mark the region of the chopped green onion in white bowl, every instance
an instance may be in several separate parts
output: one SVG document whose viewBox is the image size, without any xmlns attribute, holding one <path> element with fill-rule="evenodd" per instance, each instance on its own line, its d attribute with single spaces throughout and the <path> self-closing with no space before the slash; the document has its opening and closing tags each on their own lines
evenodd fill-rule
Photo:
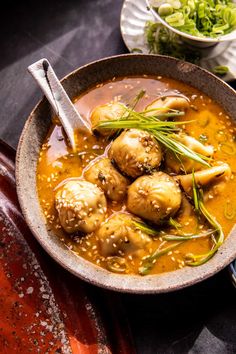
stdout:
<svg viewBox="0 0 236 354">
<path fill-rule="evenodd" d="M 150 0 L 146 0 L 147 4 L 155 18 L 164 25 L 171 30 L 193 45 L 200 47 L 207 47 L 218 43 L 219 42 L 236 40 L 236 5 L 235 1 L 229 0 Z"/>
</svg>

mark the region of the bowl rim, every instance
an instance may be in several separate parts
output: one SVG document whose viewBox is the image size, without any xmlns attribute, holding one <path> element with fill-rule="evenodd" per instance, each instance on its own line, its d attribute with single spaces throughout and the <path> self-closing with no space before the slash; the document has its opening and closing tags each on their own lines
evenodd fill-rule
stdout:
<svg viewBox="0 0 236 354">
<path fill-rule="evenodd" d="M 46 99 L 44 97 L 35 106 L 26 121 L 19 140 L 16 155 L 16 170 L 15 168 L 17 194 L 23 215 L 27 223 L 33 234 L 41 245 L 50 256 L 63 267 L 79 278 L 100 287 L 124 293 L 149 294 L 164 293 L 175 291 L 197 283 L 208 278 L 221 270 L 232 262 L 236 256 L 236 248 L 233 250 L 228 246 L 236 244 L 236 224 L 224 242 L 220 249 L 210 261 L 201 266 L 197 267 L 198 271 L 194 273 L 194 268 L 186 267 L 175 271 L 163 273 L 155 275 L 147 275 L 143 277 L 139 275 L 122 275 L 113 273 L 99 267 L 79 256 L 75 256 L 70 250 L 58 255 L 57 251 L 61 251 L 61 247 L 57 246 L 57 250 L 53 248 L 42 238 L 30 215 L 30 208 L 24 196 L 24 191 L 21 187 L 21 178 L 22 148 L 25 141 L 24 137 L 31 124 L 34 115 Z M 153 58 L 163 60 L 167 60 L 172 64 L 176 65 L 181 64 L 187 64 L 189 67 L 202 72 L 207 76 L 212 78 L 229 91 L 236 97 L 236 92 L 226 83 L 221 80 L 213 74 L 193 64 L 184 62 L 169 56 L 144 54 L 121 54 L 100 59 L 84 65 L 67 74 L 61 81 L 62 83 L 69 79 L 81 71 L 85 69 L 106 61 L 114 61 L 126 59 L 131 60 L 136 57 L 149 58 Z M 75 257 L 82 265 L 82 267 L 77 268 L 70 259 Z M 85 269 L 89 267 L 89 272 Z"/>
<path fill-rule="evenodd" d="M 191 40 L 194 46 L 193 42 L 206 43 L 216 44 L 221 42 L 230 41 L 236 39 L 236 29 L 235 29 L 229 33 L 215 38 L 207 37 L 198 37 L 179 30 L 169 25 L 154 9 L 150 4 L 150 0 L 146 0 L 146 3 L 153 16 L 166 27 L 173 32 L 184 38 Z"/>
</svg>

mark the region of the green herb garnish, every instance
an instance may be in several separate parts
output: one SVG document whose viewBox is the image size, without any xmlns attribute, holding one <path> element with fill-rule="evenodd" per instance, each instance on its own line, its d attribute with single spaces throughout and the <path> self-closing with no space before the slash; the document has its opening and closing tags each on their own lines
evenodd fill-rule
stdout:
<svg viewBox="0 0 236 354">
<path fill-rule="evenodd" d="M 129 52 L 134 53 L 142 53 L 143 51 L 139 48 L 134 48 Z"/>
<path fill-rule="evenodd" d="M 132 220 L 132 224 L 137 228 L 143 232 L 149 235 L 155 236 L 158 233 L 156 229 L 150 226 L 143 222 L 135 221 L 137 220 Z"/>
<path fill-rule="evenodd" d="M 175 155 L 179 155 L 188 158 L 208 167 L 210 167 L 210 165 L 207 161 L 211 160 L 210 159 L 200 154 L 195 152 L 182 143 L 179 142 L 176 135 L 158 131 L 153 130 L 149 130 L 155 138 L 167 148 L 172 151 Z"/>
<path fill-rule="evenodd" d="M 134 110 L 134 109 L 138 103 L 144 96 L 146 94 L 146 90 L 142 89 L 141 89 L 130 103 L 128 103 L 128 107 L 132 110 Z"/>
<path fill-rule="evenodd" d="M 164 5 L 162 0 L 159 1 L 155 0 L 154 10 L 171 26 L 181 31 L 197 37 L 206 37 L 215 38 L 232 32 L 236 27 L 236 5 L 230 0 L 166 0 Z"/>
<path fill-rule="evenodd" d="M 166 55 L 195 64 L 199 65 L 202 55 L 200 51 L 190 46 L 186 43 L 181 40 L 181 37 L 170 30 L 162 24 L 157 22 L 147 21 L 145 28 L 145 36 L 148 48 L 149 48 L 149 53 L 157 54 Z M 221 76 L 226 75 L 229 71 L 229 67 L 220 65 L 214 67 L 211 71 L 215 74 Z"/>
<path fill-rule="evenodd" d="M 207 157 L 195 152 L 182 143 L 178 141 L 178 136 L 174 134 L 178 130 L 176 126 L 185 124 L 191 121 L 172 122 L 174 121 L 162 121 L 158 119 L 180 116 L 184 115 L 184 112 L 171 109 L 166 113 L 161 113 L 161 108 L 157 119 L 156 115 L 150 116 L 145 115 L 151 111 L 137 112 L 133 111 L 132 109 L 126 108 L 127 115 L 125 114 L 120 118 L 115 120 L 101 121 L 96 128 L 103 129 L 129 129 L 133 128 L 147 131 L 159 142 L 174 153 L 174 154 L 186 157 L 210 168 L 208 161 L 211 160 Z M 167 108 L 163 107 L 162 106 L 162 110 Z"/>
<path fill-rule="evenodd" d="M 217 75 L 223 76 L 227 74 L 229 71 L 229 67 L 225 66 L 215 66 L 212 70 L 213 73 Z"/>
<path fill-rule="evenodd" d="M 206 237 L 213 234 L 216 230 L 209 230 L 205 232 L 198 234 L 188 234 L 178 235 L 172 234 L 174 235 L 168 234 L 158 234 L 158 231 L 154 228 L 149 225 L 146 224 L 146 223 L 133 220 L 132 223 L 133 225 L 143 232 L 151 236 L 156 236 L 160 237 L 164 240 L 169 241 L 184 241 L 188 240 L 201 238 Z M 170 218 L 168 224 L 172 224 L 173 219 L 171 218 Z M 178 223 L 176 224 L 180 225 L 177 227 L 181 227 L 182 226 Z"/>
<path fill-rule="evenodd" d="M 184 43 L 184 45 L 182 41 L 178 35 L 171 31 L 160 23 L 153 22 L 148 20 L 145 27 L 145 35 L 147 43 L 150 53 L 156 54 L 167 55 L 186 61 L 196 64 L 198 64 L 201 57 L 201 55 L 199 51 L 195 49 L 191 48 Z"/>
<path fill-rule="evenodd" d="M 182 227 L 183 226 L 171 217 L 170 218 L 168 221 L 168 224 L 178 230 L 178 229 Z"/>
<path fill-rule="evenodd" d="M 185 241 L 179 241 L 181 242 L 177 242 L 163 249 L 159 249 L 159 248 L 150 256 L 147 257 L 143 262 L 142 266 L 140 267 L 139 268 L 139 274 L 142 275 L 147 275 L 152 268 L 153 268 L 157 260 L 157 259 L 171 251 L 183 243 Z"/>
<path fill-rule="evenodd" d="M 203 238 L 213 234 L 214 232 L 215 234 L 215 230 L 211 230 L 198 234 L 194 234 L 176 235 L 166 235 L 162 236 L 163 239 L 167 241 L 183 241 L 195 239 Z"/>
<path fill-rule="evenodd" d="M 195 209 L 198 213 L 204 217 L 213 228 L 215 236 L 213 240 L 214 245 L 210 251 L 204 254 L 199 255 L 189 254 L 186 255 L 185 263 L 190 266 L 198 266 L 203 264 L 207 262 L 217 251 L 222 244 L 224 240 L 224 234 L 221 226 L 209 212 L 206 208 L 203 202 L 203 194 L 202 190 L 197 187 L 196 184 L 194 174 L 193 172 L 193 197 Z"/>
</svg>

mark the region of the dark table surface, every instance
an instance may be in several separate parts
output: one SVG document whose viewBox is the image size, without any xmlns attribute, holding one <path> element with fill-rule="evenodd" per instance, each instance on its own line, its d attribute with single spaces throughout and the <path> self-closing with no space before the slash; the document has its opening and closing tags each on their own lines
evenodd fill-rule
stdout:
<svg viewBox="0 0 236 354">
<path fill-rule="evenodd" d="M 19 2 L 13 5 L 13 1 L 8 1 L 9 8 L 2 12 L 0 24 L 0 102 L 1 112 L 0 137 L 15 148 L 27 116 L 42 95 L 39 89 L 26 71 L 27 66 L 43 57 L 48 57 L 59 77 L 63 76 L 81 65 L 103 57 L 127 52 L 120 33 L 119 22 L 122 0 L 63 0 L 39 2 L 29 1 Z M 156 353 L 160 354 L 183 353 L 197 354 L 198 353 L 226 354 L 236 353 L 236 291 L 231 284 L 227 269 L 212 278 L 202 283 L 175 293 L 149 296 L 121 295 L 134 338 L 137 352 L 143 354 Z"/>
</svg>

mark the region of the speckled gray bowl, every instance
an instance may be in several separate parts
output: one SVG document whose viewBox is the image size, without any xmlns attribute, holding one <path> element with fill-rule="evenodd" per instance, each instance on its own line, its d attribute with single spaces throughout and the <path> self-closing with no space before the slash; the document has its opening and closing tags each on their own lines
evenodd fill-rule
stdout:
<svg viewBox="0 0 236 354">
<path fill-rule="evenodd" d="M 47 100 L 43 99 L 33 110 L 26 123 L 21 136 L 17 152 L 16 163 L 16 172 L 17 190 L 20 204 L 26 220 L 34 235 L 46 251 L 60 264 L 69 271 L 82 279 L 99 286 L 117 291 L 135 293 L 161 293 L 173 291 L 196 283 L 211 276 L 225 267 L 236 257 L 236 229 L 234 228 L 218 252 L 208 263 L 196 268 L 186 267 L 179 270 L 159 275 L 141 276 L 123 275 L 115 274 L 98 267 L 69 251 L 47 227 L 39 204 L 36 187 L 36 171 L 37 161 L 41 145 L 48 131 L 51 121 L 51 112 Z M 87 65 L 78 69 L 64 78 L 62 82 L 65 89 L 71 98 L 75 97 L 90 87 L 114 77 L 146 74 L 167 76 L 184 82 L 197 88 L 207 94 L 222 106 L 232 118 L 236 120 L 236 92 L 225 83 L 208 72 L 194 65 L 179 61 L 173 58 L 161 56 L 136 54 L 107 58 Z"/>
</svg>

